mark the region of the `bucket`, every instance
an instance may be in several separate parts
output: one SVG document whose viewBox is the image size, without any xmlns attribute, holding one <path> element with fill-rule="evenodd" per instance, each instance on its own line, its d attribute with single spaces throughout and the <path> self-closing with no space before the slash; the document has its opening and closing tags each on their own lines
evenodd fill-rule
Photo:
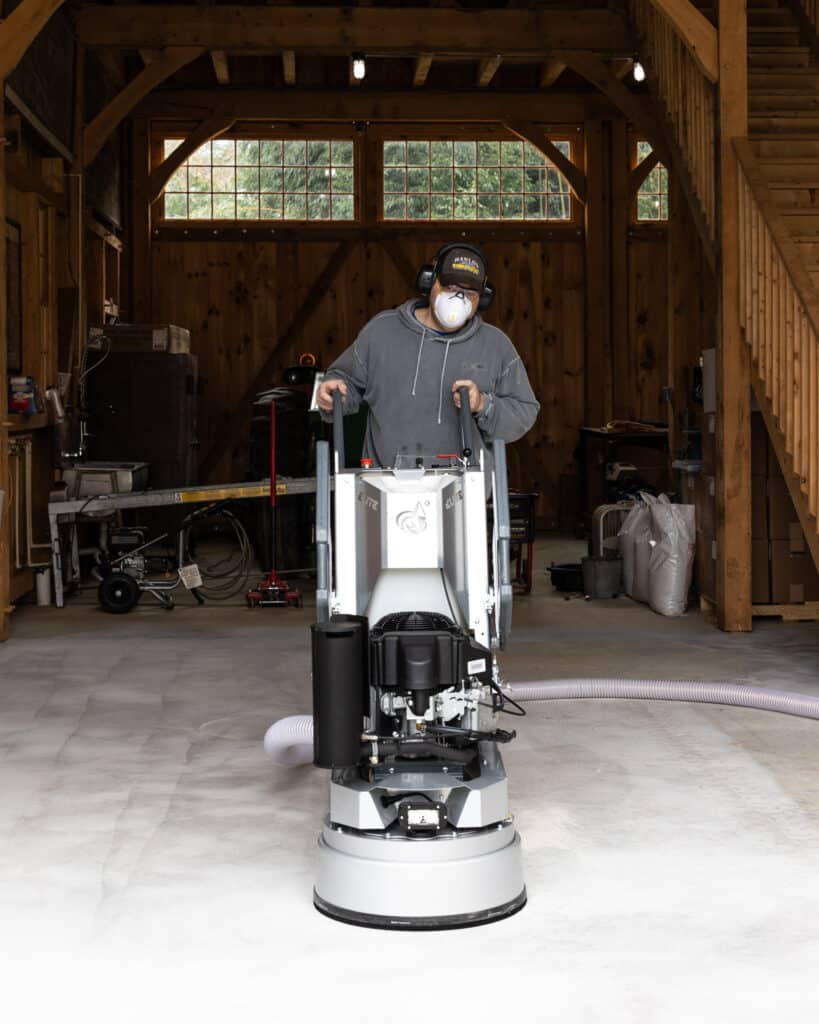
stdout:
<svg viewBox="0 0 819 1024">
<path fill-rule="evenodd" d="M 51 568 L 44 568 L 36 571 L 35 576 L 36 604 L 40 607 L 45 607 L 50 606 L 52 602 L 51 595 Z"/>
<path fill-rule="evenodd" d="M 598 599 L 606 599 L 616 597 L 621 591 L 622 569 L 622 559 L 591 556 L 583 559 L 582 563 L 584 590 L 586 597 Z"/>
</svg>

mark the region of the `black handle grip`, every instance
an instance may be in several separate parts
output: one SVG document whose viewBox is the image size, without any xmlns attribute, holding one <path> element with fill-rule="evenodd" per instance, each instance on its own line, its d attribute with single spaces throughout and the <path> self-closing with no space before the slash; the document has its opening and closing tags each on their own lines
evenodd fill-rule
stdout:
<svg viewBox="0 0 819 1024">
<path fill-rule="evenodd" d="M 469 403 L 469 389 L 464 386 L 459 388 L 460 404 L 460 415 L 463 447 L 462 454 L 469 467 L 477 465 L 477 460 L 474 450 L 474 425 Z"/>
<path fill-rule="evenodd" d="M 339 470 L 345 470 L 345 453 L 343 420 L 342 397 L 341 393 L 339 389 L 332 390 L 333 410 L 333 443 L 337 458 L 337 466 Z"/>
</svg>

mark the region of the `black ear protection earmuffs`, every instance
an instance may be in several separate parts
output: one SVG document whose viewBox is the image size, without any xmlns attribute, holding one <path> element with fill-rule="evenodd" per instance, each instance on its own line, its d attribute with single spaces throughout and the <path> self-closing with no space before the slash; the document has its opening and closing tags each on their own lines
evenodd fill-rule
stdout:
<svg viewBox="0 0 819 1024">
<path fill-rule="evenodd" d="M 442 247 L 436 255 L 434 262 L 423 265 L 416 278 L 416 286 L 418 291 L 424 295 L 430 294 L 440 266 L 447 253 L 455 249 L 465 249 L 475 254 L 485 266 L 486 262 L 482 252 L 475 246 L 465 243 L 450 243 Z M 478 305 L 478 311 L 486 310 L 491 304 L 494 298 L 494 288 L 485 276 L 480 288 L 480 297 Z"/>
</svg>

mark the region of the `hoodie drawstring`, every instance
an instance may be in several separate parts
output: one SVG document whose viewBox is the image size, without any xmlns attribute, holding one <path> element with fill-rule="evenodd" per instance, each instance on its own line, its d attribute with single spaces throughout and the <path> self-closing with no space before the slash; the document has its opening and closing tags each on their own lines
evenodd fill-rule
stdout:
<svg viewBox="0 0 819 1024">
<path fill-rule="evenodd" d="M 441 374 L 439 389 L 439 399 L 438 416 L 437 421 L 439 426 L 441 423 L 443 386 L 449 350 L 450 348 L 451 340 L 448 336 L 447 340 Z"/>
<path fill-rule="evenodd" d="M 416 395 L 416 388 L 422 354 L 425 340 L 426 329 L 422 324 L 422 333 L 419 348 L 414 378 L 411 393 L 413 397 Z"/>
</svg>

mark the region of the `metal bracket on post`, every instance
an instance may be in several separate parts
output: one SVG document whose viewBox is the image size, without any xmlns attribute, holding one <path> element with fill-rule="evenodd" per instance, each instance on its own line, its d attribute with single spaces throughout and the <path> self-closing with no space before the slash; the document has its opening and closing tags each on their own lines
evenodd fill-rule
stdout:
<svg viewBox="0 0 819 1024">
<path fill-rule="evenodd" d="M 499 646 L 503 649 L 507 636 L 511 633 L 513 592 L 511 583 L 510 564 L 510 550 L 511 532 L 505 442 L 496 439 L 493 443 L 494 462 L 493 479 L 494 527 L 494 587 L 496 595 L 495 620 Z"/>
</svg>

